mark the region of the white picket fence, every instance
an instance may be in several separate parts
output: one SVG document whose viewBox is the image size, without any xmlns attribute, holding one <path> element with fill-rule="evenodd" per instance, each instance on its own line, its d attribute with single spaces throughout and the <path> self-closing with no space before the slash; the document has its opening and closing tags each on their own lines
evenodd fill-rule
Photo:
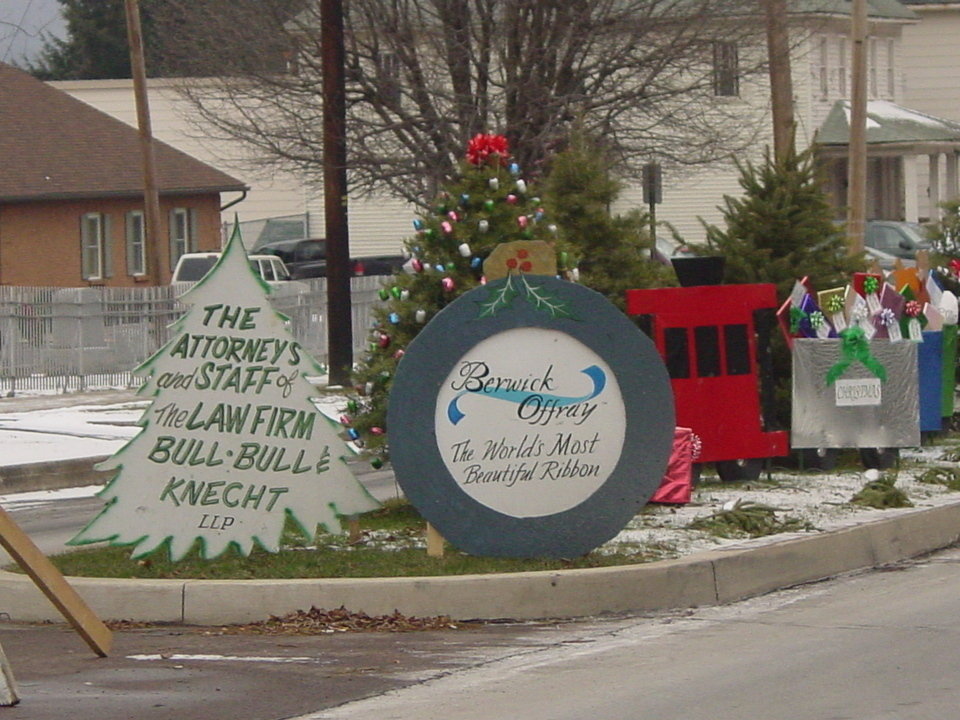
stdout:
<svg viewBox="0 0 960 720">
<path fill-rule="evenodd" d="M 129 288 L 68 288 L 0 286 L 0 396 L 11 396 L 24 391 L 78 391 L 101 388 L 137 386 L 141 381 L 130 372 L 170 339 L 168 326 L 187 311 L 177 298 L 186 287 L 164 286 Z M 290 332 L 319 362 L 327 362 L 326 278 L 298 281 L 307 287 L 306 291 L 271 297 L 272 307 L 290 317 Z M 354 356 L 359 358 L 367 346 L 374 307 L 381 302 L 378 293 L 386 278 L 377 276 L 351 278 L 352 316 Z"/>
</svg>

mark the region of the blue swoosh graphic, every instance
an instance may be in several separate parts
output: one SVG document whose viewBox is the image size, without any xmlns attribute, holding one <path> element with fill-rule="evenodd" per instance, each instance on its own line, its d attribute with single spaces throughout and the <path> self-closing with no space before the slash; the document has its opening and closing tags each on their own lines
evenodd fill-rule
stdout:
<svg viewBox="0 0 960 720">
<path fill-rule="evenodd" d="M 553 401 L 556 407 L 563 407 L 587 401 L 599 395 L 604 389 L 606 385 L 606 377 L 604 371 L 595 365 L 580 370 L 592 380 L 593 388 L 589 394 L 579 397 L 572 397 L 537 393 L 526 391 L 507 389 L 495 389 L 488 392 L 463 390 L 448 404 L 447 415 L 453 425 L 457 424 L 466 416 L 458 407 L 458 400 L 466 394 L 477 394 L 509 402 L 520 404 L 530 397 L 536 395 L 547 401 Z"/>
</svg>

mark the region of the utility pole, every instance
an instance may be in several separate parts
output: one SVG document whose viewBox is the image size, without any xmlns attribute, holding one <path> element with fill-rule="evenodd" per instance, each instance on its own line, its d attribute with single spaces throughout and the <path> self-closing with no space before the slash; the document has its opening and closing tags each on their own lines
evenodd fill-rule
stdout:
<svg viewBox="0 0 960 720">
<path fill-rule="evenodd" d="M 160 211 L 151 123 L 147 96 L 145 62 L 138 0 L 125 0 L 125 10 L 130 57 L 141 148 L 144 182 L 144 212 L 145 258 L 149 275 L 155 285 L 163 285 L 164 281 L 161 265 L 161 236 Z"/>
<path fill-rule="evenodd" d="M 851 45 L 852 49 L 850 118 L 849 122 L 848 193 L 847 241 L 850 254 L 861 253 L 864 248 L 864 230 L 866 206 L 866 176 L 867 154 L 866 138 L 867 70 L 867 15 L 866 0 L 853 0 L 851 14 Z"/>
<path fill-rule="evenodd" d="M 772 112 L 774 147 L 774 157 L 780 163 L 792 152 L 795 138 L 795 127 L 786 0 L 761 0 L 765 10 Z"/>
<path fill-rule="evenodd" d="M 329 384 L 345 386 L 350 383 L 353 362 L 350 284 L 350 260 L 347 205 L 346 143 L 346 116 L 343 23 L 342 0 L 320 0 L 323 90 L 323 163 L 327 274 L 327 311 Z"/>
</svg>

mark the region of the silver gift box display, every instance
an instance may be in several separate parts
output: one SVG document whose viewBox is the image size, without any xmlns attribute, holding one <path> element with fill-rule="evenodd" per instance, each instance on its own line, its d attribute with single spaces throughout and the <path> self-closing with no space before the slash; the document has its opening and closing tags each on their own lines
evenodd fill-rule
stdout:
<svg viewBox="0 0 960 720">
<path fill-rule="evenodd" d="M 882 382 L 860 361 L 852 361 L 835 382 L 828 384 L 827 375 L 842 360 L 840 339 L 796 339 L 793 344 L 793 394 L 791 443 L 793 448 L 856 448 L 909 447 L 920 446 L 917 347 L 914 342 L 869 341 L 870 354 L 885 368 L 886 378 Z"/>
</svg>

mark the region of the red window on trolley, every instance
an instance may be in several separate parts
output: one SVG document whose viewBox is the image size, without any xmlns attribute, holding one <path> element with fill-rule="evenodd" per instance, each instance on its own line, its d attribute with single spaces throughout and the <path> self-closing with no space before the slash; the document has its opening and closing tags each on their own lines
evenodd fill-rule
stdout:
<svg viewBox="0 0 960 720">
<path fill-rule="evenodd" d="M 709 462 L 782 456 L 788 453 L 788 434 L 784 431 L 769 431 L 763 410 L 772 391 L 772 376 L 767 366 L 761 374 L 761 361 L 769 356 L 769 337 L 775 322 L 776 290 L 773 284 L 722 285 L 626 291 L 627 314 L 647 317 L 647 329 L 665 362 L 674 392 L 678 425 L 691 428 L 702 440 L 700 462 Z"/>
</svg>

